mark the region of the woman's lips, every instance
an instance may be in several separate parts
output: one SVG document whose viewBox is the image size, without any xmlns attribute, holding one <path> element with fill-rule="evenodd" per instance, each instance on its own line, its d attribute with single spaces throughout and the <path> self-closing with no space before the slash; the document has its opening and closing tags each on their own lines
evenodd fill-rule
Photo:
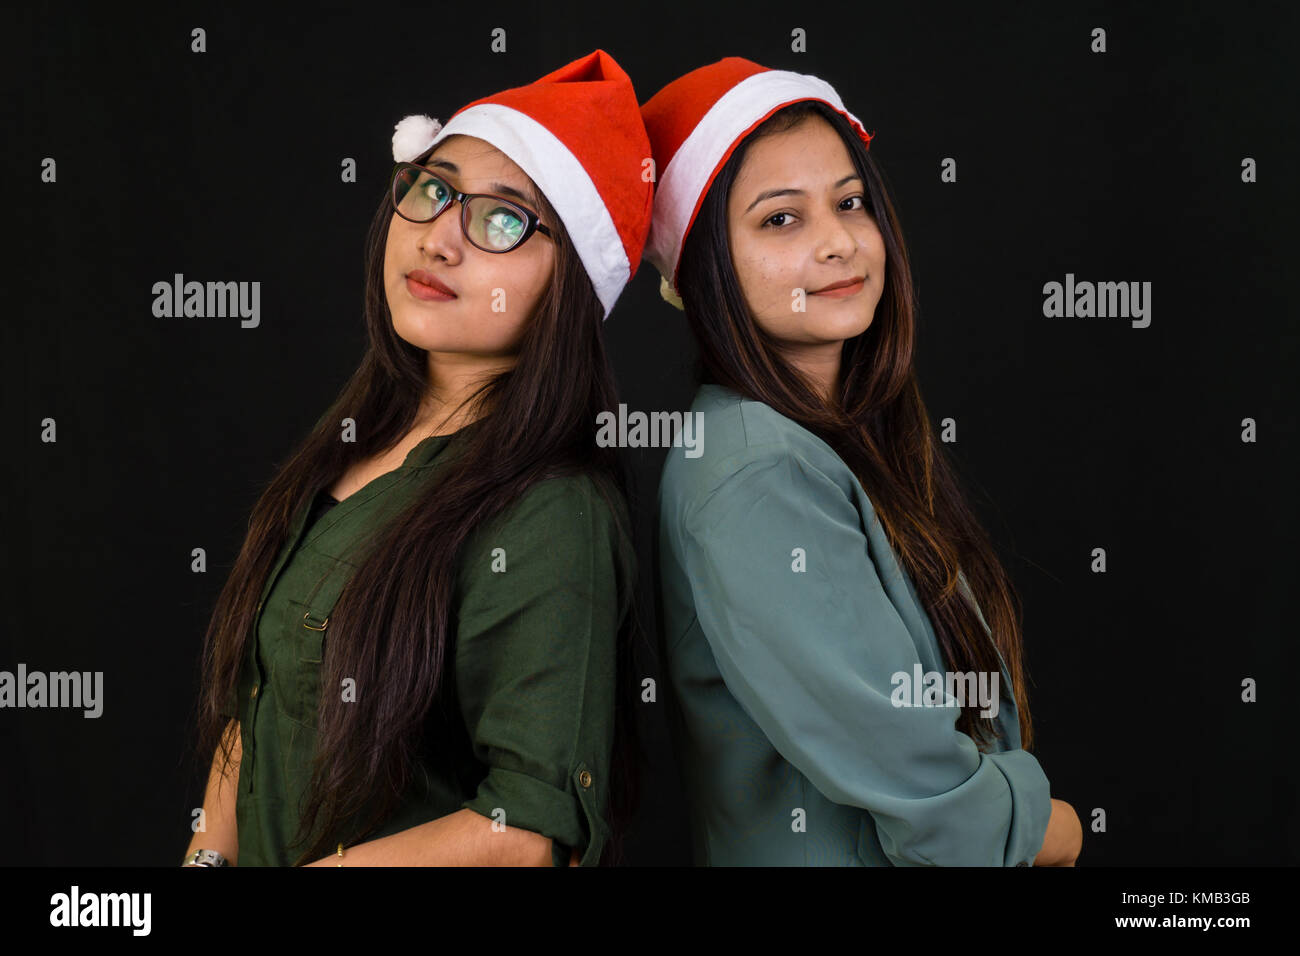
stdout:
<svg viewBox="0 0 1300 956">
<path fill-rule="evenodd" d="M 405 280 L 408 290 L 415 297 L 423 300 L 440 301 L 449 301 L 456 298 L 454 294 L 435 287 L 419 280 L 409 273 Z"/>
<path fill-rule="evenodd" d="M 827 297 L 845 297 L 854 295 L 861 291 L 864 287 L 865 283 L 865 279 L 860 279 L 850 285 L 834 288 L 812 293 L 812 295 Z"/>
</svg>

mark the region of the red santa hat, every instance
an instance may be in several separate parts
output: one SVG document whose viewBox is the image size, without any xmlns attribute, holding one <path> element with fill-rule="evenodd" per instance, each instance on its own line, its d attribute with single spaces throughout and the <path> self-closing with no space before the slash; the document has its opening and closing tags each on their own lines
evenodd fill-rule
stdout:
<svg viewBox="0 0 1300 956">
<path fill-rule="evenodd" d="M 607 315 L 640 263 L 653 209 L 653 183 L 643 173 L 650 151 L 633 86 L 627 74 L 609 54 L 599 49 L 527 85 L 476 100 L 456 111 L 445 125 L 425 115 L 408 115 L 396 125 L 392 142 L 395 161 L 412 161 L 449 136 L 459 134 L 482 139 L 503 152 L 533 180 L 561 218 Z"/>
<path fill-rule="evenodd" d="M 741 57 L 728 57 L 680 76 L 662 89 L 640 108 L 658 172 L 652 223 L 644 254 L 662 275 L 661 292 L 666 300 L 681 308 L 676 282 L 681 250 L 711 184 L 740 142 L 779 109 L 800 101 L 814 100 L 826 103 L 845 117 L 868 148 L 874 134 L 867 133 L 859 119 L 847 110 L 833 87 L 815 76 L 770 69 Z"/>
</svg>

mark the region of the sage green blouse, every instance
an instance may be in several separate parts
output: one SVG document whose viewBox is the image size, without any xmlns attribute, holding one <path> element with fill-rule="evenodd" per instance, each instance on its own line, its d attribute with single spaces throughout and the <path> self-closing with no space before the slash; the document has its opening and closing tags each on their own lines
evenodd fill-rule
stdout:
<svg viewBox="0 0 1300 956">
<path fill-rule="evenodd" d="M 1015 702 L 1003 700 L 996 718 L 1002 732 L 996 752 L 980 753 L 971 737 L 956 729 L 956 707 L 896 707 L 894 675 L 946 670 L 931 623 L 884 533 L 867 493 L 841 458 L 819 437 L 762 403 L 750 401 L 719 385 L 701 386 L 691 410 L 702 414 L 702 454 L 689 458 L 681 446 L 669 449 L 660 489 L 660 574 L 673 715 L 670 723 L 683 771 L 697 865 L 1031 865 L 1042 844 L 1050 815 L 1049 781 L 1035 757 L 1022 749 Z M 1004 663 L 1001 679 L 1006 694 L 1012 689 Z"/>
<path fill-rule="evenodd" d="M 491 818 L 504 811 L 504 822 L 552 838 L 554 865 L 567 865 L 571 848 L 579 848 L 581 866 L 596 865 L 606 842 L 615 692 L 616 640 L 626 593 L 635 576 L 635 554 L 617 529 L 612 512 L 590 477 L 555 477 L 537 484 L 495 521 L 474 531 L 464 551 L 455 592 L 454 647 L 448 649 L 460 712 L 446 717 L 442 706 L 430 708 L 432 748 L 423 756 L 418 779 L 387 823 L 364 839 L 377 839 L 466 808 Z M 287 541 L 265 585 L 236 698 L 228 699 L 226 715 L 240 720 L 242 748 L 237 805 L 238 865 L 291 865 L 299 849 L 285 846 L 296 830 L 314 748 L 321 668 L 331 610 L 354 569 L 360 540 L 375 525 L 389 520 L 436 481 L 459 448 L 454 436 L 432 436 L 415 445 L 399 468 L 378 477 L 338 504 L 323 494 L 298 510 Z M 351 843 L 350 834 L 340 832 L 329 841 Z M 626 528 L 626 503 L 618 502 Z"/>
</svg>

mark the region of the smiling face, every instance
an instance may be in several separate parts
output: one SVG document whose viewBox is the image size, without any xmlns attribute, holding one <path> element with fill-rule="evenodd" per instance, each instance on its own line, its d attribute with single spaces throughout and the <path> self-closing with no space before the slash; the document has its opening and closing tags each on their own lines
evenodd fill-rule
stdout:
<svg viewBox="0 0 1300 956">
<path fill-rule="evenodd" d="M 869 198 L 842 139 L 825 119 L 813 116 L 786 131 L 763 136 L 750 146 L 729 194 L 727 213 L 732 262 L 754 322 L 776 339 L 780 350 L 796 365 L 833 380 L 838 368 L 842 342 L 868 329 L 883 290 L 886 253 L 883 238 L 870 211 Z M 818 291 L 845 280 L 855 281 L 845 289 Z M 797 310 L 801 297 L 804 311 Z"/>
<path fill-rule="evenodd" d="M 431 353 L 455 353 L 459 359 L 508 357 L 515 354 L 525 324 L 535 310 L 551 280 L 555 251 L 553 240 L 537 231 L 519 246 L 503 254 L 486 253 L 469 242 L 460 226 L 461 204 L 453 203 L 431 222 L 414 223 L 393 213 L 385 246 L 384 287 L 395 330 L 406 341 Z M 454 135 L 441 142 L 423 165 L 460 192 L 496 194 L 521 204 L 541 216 L 533 183 L 515 163 L 488 143 L 473 137 Z M 409 277 L 421 269 L 425 283 L 435 279 L 453 293 L 440 295 Z"/>
</svg>

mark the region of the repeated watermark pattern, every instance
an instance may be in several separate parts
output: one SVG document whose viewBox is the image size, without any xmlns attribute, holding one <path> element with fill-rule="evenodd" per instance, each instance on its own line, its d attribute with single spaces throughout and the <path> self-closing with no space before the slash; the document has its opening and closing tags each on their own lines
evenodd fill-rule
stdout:
<svg viewBox="0 0 1300 956">
<path fill-rule="evenodd" d="M 644 447 L 683 447 L 685 458 L 699 458 L 703 453 L 703 412 L 654 411 L 648 414 L 642 411 L 628 412 L 626 404 L 620 402 L 617 414 L 607 410 L 597 414 L 597 444 L 601 447 L 635 448 Z"/>
<path fill-rule="evenodd" d="M 25 663 L 18 663 L 15 672 L 0 669 L 0 708 L 83 708 L 85 718 L 97 718 L 102 715 L 103 707 L 102 687 L 103 683 L 103 672 L 62 672 L 28 671 Z"/>
<path fill-rule="evenodd" d="M 182 273 L 176 273 L 171 282 L 161 281 L 154 283 L 152 290 L 154 296 L 153 313 L 154 317 L 195 317 L 208 318 L 241 317 L 241 328 L 256 328 L 260 323 L 260 281 L 211 281 L 204 283 L 197 281 L 185 281 Z"/>
<path fill-rule="evenodd" d="M 980 717 L 996 718 L 999 708 L 999 673 L 980 671 L 959 672 L 947 671 L 943 672 L 933 671 L 922 673 L 922 664 L 914 663 L 912 673 L 897 671 L 890 678 L 894 688 L 890 698 L 894 707 L 960 707 L 980 705 Z"/>
</svg>

